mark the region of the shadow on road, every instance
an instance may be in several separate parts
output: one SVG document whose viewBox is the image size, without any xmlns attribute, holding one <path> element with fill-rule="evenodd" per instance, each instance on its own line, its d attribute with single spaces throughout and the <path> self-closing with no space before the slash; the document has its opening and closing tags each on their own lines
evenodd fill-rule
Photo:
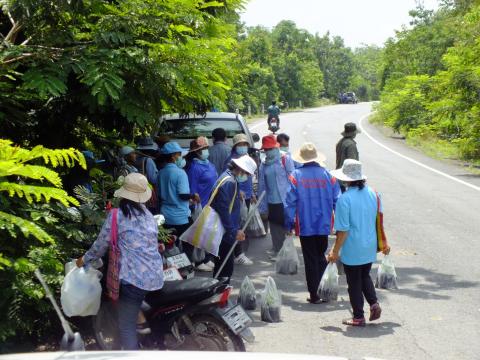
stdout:
<svg viewBox="0 0 480 360">
<path fill-rule="evenodd" d="M 344 328 L 333 326 L 328 326 L 320 327 L 321 330 L 328 332 L 334 332 L 339 333 L 347 337 L 358 338 L 374 338 L 383 336 L 387 335 L 391 335 L 395 333 L 395 328 L 402 326 L 398 323 L 392 322 L 380 322 L 378 323 L 368 323 L 364 328 L 358 327 L 353 327 L 349 326 Z"/>
<path fill-rule="evenodd" d="M 462 289 L 474 287 L 478 287 L 479 282 L 465 281 L 461 281 L 457 280 L 455 275 L 441 273 L 419 267 L 397 267 L 396 270 L 398 276 L 399 290 L 392 290 L 398 294 L 421 299 L 446 300 L 451 298 L 451 295 L 439 294 L 439 293 L 451 290 Z"/>
</svg>

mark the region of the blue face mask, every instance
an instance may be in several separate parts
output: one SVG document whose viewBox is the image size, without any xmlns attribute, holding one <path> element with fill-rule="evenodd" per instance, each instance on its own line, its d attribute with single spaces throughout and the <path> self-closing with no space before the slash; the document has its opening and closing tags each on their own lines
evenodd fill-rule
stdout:
<svg viewBox="0 0 480 360">
<path fill-rule="evenodd" d="M 281 151 L 286 152 L 288 153 L 289 151 L 289 147 L 287 146 L 281 146 L 280 149 Z"/>
<path fill-rule="evenodd" d="M 242 183 L 247 181 L 248 179 L 248 175 L 244 174 L 242 175 L 237 175 L 236 178 L 237 182 Z"/>
<path fill-rule="evenodd" d="M 201 151 L 200 158 L 202 160 L 207 160 L 209 157 L 209 151 L 208 149 L 204 149 Z"/>
<path fill-rule="evenodd" d="M 274 149 L 273 149 L 266 151 L 266 156 L 267 160 L 275 160 L 280 155 L 279 150 L 280 149 L 276 148 Z"/>
<path fill-rule="evenodd" d="M 186 164 L 186 160 L 182 157 L 178 157 L 180 158 L 177 158 L 175 162 L 178 167 L 180 168 L 184 168 Z"/>
<path fill-rule="evenodd" d="M 237 146 L 236 149 L 236 153 L 239 155 L 246 155 L 248 152 L 248 146 Z"/>
</svg>

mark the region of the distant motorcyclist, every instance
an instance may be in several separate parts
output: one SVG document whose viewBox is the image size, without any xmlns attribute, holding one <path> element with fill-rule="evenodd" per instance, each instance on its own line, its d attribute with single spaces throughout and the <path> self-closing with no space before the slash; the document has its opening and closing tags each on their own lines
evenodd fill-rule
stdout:
<svg viewBox="0 0 480 360">
<path fill-rule="evenodd" d="M 279 130 L 280 126 L 280 118 L 279 120 L 280 108 L 276 105 L 276 101 L 272 101 L 272 103 L 268 108 L 267 110 L 268 116 L 267 122 L 270 129 L 272 117 L 273 118 L 276 118 L 277 122 L 277 127 Z"/>
</svg>

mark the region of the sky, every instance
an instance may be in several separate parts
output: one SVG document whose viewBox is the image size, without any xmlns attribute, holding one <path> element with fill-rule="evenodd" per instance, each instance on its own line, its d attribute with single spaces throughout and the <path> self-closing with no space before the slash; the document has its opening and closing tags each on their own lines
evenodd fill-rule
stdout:
<svg viewBox="0 0 480 360">
<path fill-rule="evenodd" d="M 366 44 L 373 44 L 381 46 L 388 38 L 394 36 L 396 30 L 401 29 L 402 25 L 408 25 L 410 20 L 408 12 L 416 6 L 416 0 L 250 0 L 247 4 L 245 10 L 242 14 L 242 20 L 248 26 L 262 25 L 271 28 L 282 20 L 293 20 L 299 28 L 305 29 L 314 34 L 318 32 L 321 36 L 329 31 L 331 35 L 339 35 L 345 40 L 345 44 L 353 48 Z M 438 5 L 438 0 L 423 0 L 426 9 L 436 9 Z"/>
</svg>

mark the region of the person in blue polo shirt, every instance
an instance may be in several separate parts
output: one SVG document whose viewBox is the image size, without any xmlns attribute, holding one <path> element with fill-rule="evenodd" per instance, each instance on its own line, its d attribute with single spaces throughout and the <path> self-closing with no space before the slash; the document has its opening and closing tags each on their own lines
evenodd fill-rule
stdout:
<svg viewBox="0 0 480 360">
<path fill-rule="evenodd" d="M 315 145 L 311 143 L 305 143 L 293 157 L 295 161 L 304 165 L 291 173 L 290 178 L 291 187 L 286 199 L 285 218 L 287 230 L 291 233 L 295 226 L 295 220 L 298 215 L 300 241 L 305 264 L 307 286 L 310 296 L 306 301 L 316 304 L 322 301 L 317 294 L 319 284 L 327 265 L 325 255 L 328 245 L 328 236 L 332 230 L 332 216 L 337 200 L 341 193 L 339 184 L 324 166 L 325 157 L 317 152 Z"/>
<path fill-rule="evenodd" d="M 171 229 L 175 229 L 178 237 L 186 231 L 190 225 L 190 218 L 191 212 L 189 207 L 190 201 L 199 202 L 198 196 L 190 194 L 190 188 L 187 174 L 183 169 L 185 162 L 184 156 L 187 153 L 175 142 L 167 142 L 160 150 L 161 155 L 165 156 L 166 164 L 159 172 L 157 184 L 159 192 L 161 214 L 165 216 L 165 228 Z"/>
</svg>

